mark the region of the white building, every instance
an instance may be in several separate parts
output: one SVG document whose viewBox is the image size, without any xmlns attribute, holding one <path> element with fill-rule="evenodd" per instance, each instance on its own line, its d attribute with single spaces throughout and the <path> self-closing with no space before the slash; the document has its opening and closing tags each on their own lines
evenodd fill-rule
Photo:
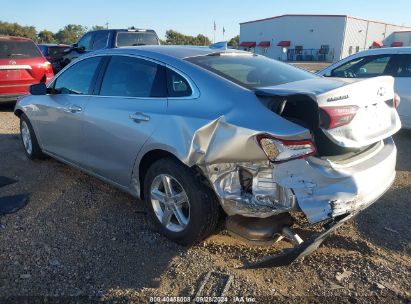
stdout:
<svg viewBox="0 0 411 304">
<path fill-rule="evenodd" d="M 342 15 L 284 15 L 240 23 L 240 48 L 252 51 L 276 59 L 292 61 L 327 61 L 334 62 L 356 52 L 373 47 L 411 45 L 411 27 L 407 27 Z"/>
</svg>

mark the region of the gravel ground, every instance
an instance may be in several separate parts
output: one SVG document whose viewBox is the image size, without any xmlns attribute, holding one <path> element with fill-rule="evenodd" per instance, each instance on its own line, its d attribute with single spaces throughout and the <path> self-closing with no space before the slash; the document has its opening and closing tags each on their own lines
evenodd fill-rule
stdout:
<svg viewBox="0 0 411 304">
<path fill-rule="evenodd" d="M 195 246 L 188 248 L 177 245 L 150 230 L 146 222 L 144 204 L 96 179 L 51 159 L 33 162 L 25 157 L 18 136 L 18 119 L 12 114 L 12 106 L 0 105 L 0 174 L 20 180 L 15 184 L 1 189 L 1 195 L 14 194 L 25 192 L 30 193 L 30 200 L 27 206 L 16 213 L 0 217 L 0 302 L 43 302 L 47 296 L 49 302 L 73 301 L 82 302 L 98 299 L 116 302 L 148 303 L 151 297 L 195 295 L 208 271 L 215 271 L 232 276 L 231 284 L 226 294 L 230 303 L 237 297 L 248 296 L 257 303 L 282 302 L 323 302 L 328 301 L 368 303 L 410 302 L 411 288 L 410 272 L 411 268 L 411 235 L 409 207 L 411 194 L 411 132 L 403 131 L 395 136 L 399 152 L 397 169 L 398 173 L 394 186 L 380 200 L 337 231 L 314 253 L 288 267 L 256 270 L 235 269 L 245 261 L 274 253 L 288 244 L 282 242 L 275 247 L 251 247 L 227 235 L 224 230 Z M 210 284 L 218 285 L 222 279 L 217 277 Z"/>
</svg>

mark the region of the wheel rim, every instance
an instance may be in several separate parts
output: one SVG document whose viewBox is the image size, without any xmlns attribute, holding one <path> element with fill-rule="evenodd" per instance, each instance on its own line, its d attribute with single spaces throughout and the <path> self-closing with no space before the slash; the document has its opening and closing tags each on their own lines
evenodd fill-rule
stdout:
<svg viewBox="0 0 411 304">
<path fill-rule="evenodd" d="M 30 131 L 26 122 L 24 121 L 22 121 L 21 128 L 21 133 L 23 144 L 27 153 L 30 154 L 32 153 L 32 142 L 31 138 Z"/>
<path fill-rule="evenodd" d="M 156 176 L 152 183 L 150 191 L 151 195 L 151 203 L 156 216 L 160 223 L 167 229 L 173 232 L 179 232 L 185 229 L 190 220 L 190 204 L 185 190 L 177 180 L 171 176 L 166 174 L 163 174 Z"/>
</svg>

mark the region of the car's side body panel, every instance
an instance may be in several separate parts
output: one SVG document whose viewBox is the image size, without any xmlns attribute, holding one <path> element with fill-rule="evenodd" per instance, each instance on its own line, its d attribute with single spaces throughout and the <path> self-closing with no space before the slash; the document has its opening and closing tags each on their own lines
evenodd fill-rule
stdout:
<svg viewBox="0 0 411 304">
<path fill-rule="evenodd" d="M 254 92 L 182 59 L 193 53 L 203 55 L 211 50 L 190 48 L 181 51 L 177 48 L 170 48 L 168 53 L 161 48 L 141 47 L 142 48 L 109 50 L 93 53 L 84 57 L 125 54 L 160 62 L 182 73 L 196 86 L 197 95 L 187 98 L 173 98 L 149 100 L 91 96 L 85 108 L 82 143 L 76 148 L 82 151 L 85 163 L 81 168 L 128 190 L 137 196 L 141 195 L 140 173 L 141 161 L 146 154 L 154 150 L 168 151 L 189 167 L 199 167 L 214 189 L 225 211 L 230 215 L 238 214 L 251 217 L 267 217 L 272 215 L 301 209 L 312 223 L 360 209 L 370 204 L 380 195 L 387 190 L 395 174 L 395 162 L 396 152 L 394 144 L 387 139 L 380 152 L 371 157 L 364 157 L 347 166 L 336 165 L 325 159 L 314 157 L 281 163 L 271 163 L 258 144 L 256 136 L 262 133 L 285 140 L 312 140 L 310 130 L 274 113 L 265 107 Z M 21 100 L 15 108 L 26 112 L 36 126 L 36 111 L 44 101 L 33 96 Z M 301 93 L 296 83 L 282 86 L 266 88 L 268 93 L 275 94 L 282 90 L 282 95 Z M 329 80 L 325 91 L 354 86 L 357 92 L 361 92 L 361 84 L 350 84 Z M 252 193 L 243 191 L 241 181 L 241 170 L 247 171 L 252 177 Z M 150 116 L 150 120 L 135 124 L 129 117 L 135 111 Z M 320 103 L 329 98 L 322 89 L 311 91 L 310 96 Z M 368 89 L 373 81 L 363 81 L 363 90 Z M 40 134 L 42 147 L 47 147 L 46 138 Z M 58 124 L 57 115 L 51 115 L 48 119 Z M 390 80 L 382 79 L 380 84 L 390 86 Z M 387 91 L 387 98 L 392 98 L 392 89 Z M 398 123 L 394 120 L 393 129 L 397 129 Z M 367 184 L 368 180 L 373 180 L 375 184 Z M 387 132 L 386 137 L 390 137 L 393 132 Z M 373 191 L 376 184 L 379 191 Z"/>
</svg>

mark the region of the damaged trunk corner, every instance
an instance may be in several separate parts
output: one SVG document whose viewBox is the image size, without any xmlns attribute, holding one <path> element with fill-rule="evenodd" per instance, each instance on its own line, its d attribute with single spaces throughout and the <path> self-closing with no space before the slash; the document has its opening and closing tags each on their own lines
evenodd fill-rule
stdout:
<svg viewBox="0 0 411 304">
<path fill-rule="evenodd" d="M 314 96 L 301 94 L 281 95 L 269 94 L 257 91 L 256 93 L 263 105 L 273 112 L 286 119 L 291 122 L 310 130 L 317 149 L 318 156 L 326 158 L 331 157 L 335 160 L 338 160 L 340 156 L 342 159 L 362 152 L 363 148 L 350 148 L 342 147 L 333 142 L 326 136 L 321 127 L 326 123 L 327 118 L 324 113 L 319 107 Z"/>
</svg>

